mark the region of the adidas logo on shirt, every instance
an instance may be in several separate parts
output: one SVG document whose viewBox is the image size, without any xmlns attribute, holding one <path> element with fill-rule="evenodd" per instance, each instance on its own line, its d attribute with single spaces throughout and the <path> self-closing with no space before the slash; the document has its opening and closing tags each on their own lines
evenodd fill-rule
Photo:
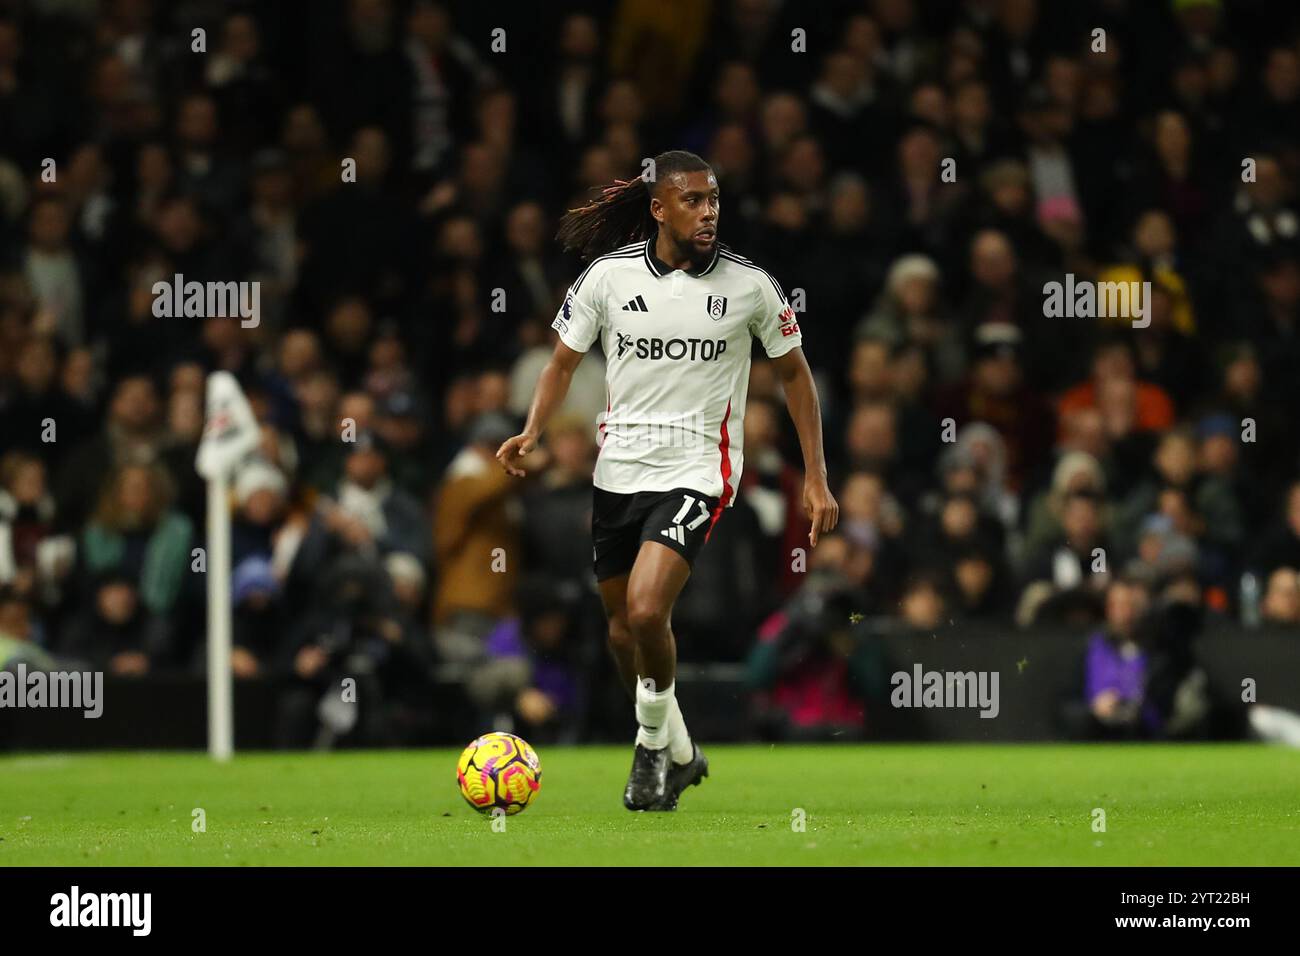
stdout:
<svg viewBox="0 0 1300 956">
<path fill-rule="evenodd" d="M 648 307 L 639 293 L 635 298 L 631 300 L 622 307 L 622 310 L 628 311 L 649 312 Z"/>
</svg>

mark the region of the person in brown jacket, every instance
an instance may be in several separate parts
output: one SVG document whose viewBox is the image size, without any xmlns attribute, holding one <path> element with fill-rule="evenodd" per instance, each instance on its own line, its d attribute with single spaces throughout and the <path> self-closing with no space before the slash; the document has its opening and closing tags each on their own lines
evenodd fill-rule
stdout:
<svg viewBox="0 0 1300 956">
<path fill-rule="evenodd" d="M 466 445 L 452 460 L 435 495 L 433 532 L 438 581 L 433 604 L 433 639 L 446 669 L 461 670 L 483 658 L 483 640 L 498 620 L 512 614 L 521 554 L 519 486 L 496 465 L 495 453 L 500 444 L 515 433 L 515 423 L 499 412 L 486 412 L 470 424 Z M 539 449 L 529 474 L 540 472 L 547 462 L 547 453 Z"/>
</svg>

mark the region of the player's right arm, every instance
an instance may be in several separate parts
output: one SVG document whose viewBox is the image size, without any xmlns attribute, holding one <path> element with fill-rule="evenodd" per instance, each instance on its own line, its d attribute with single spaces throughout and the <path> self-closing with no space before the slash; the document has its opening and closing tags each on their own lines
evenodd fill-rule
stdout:
<svg viewBox="0 0 1300 956">
<path fill-rule="evenodd" d="M 518 466 L 519 461 L 535 449 L 542 431 L 555 409 L 563 403 L 569 389 L 573 373 L 584 354 L 569 347 L 562 341 L 558 341 L 552 356 L 540 375 L 523 432 L 505 441 L 495 455 L 509 475 L 523 476 L 527 473 Z"/>
<path fill-rule="evenodd" d="M 514 476 L 523 476 L 527 473 L 519 465 L 519 461 L 535 448 L 542 432 L 554 411 L 562 404 L 569 390 L 574 370 L 599 334 L 603 316 L 600 291 L 601 277 L 584 273 L 569 291 L 551 326 L 560 334 L 553 354 L 540 375 L 523 432 L 505 441 L 495 455 L 506 472 Z"/>
</svg>

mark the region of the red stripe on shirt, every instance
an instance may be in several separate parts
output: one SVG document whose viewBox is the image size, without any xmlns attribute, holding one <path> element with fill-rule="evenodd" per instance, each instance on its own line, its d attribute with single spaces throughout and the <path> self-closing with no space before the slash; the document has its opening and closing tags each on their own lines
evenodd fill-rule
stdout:
<svg viewBox="0 0 1300 956">
<path fill-rule="evenodd" d="M 607 384 L 607 397 L 606 418 L 601 421 L 599 425 L 599 431 L 602 439 L 599 444 L 597 459 L 599 458 L 605 444 L 606 434 L 606 423 L 611 406 L 611 397 Z"/>
<path fill-rule="evenodd" d="M 731 409 L 730 400 L 721 423 L 719 449 L 721 458 L 720 463 L 720 472 L 723 484 L 723 489 L 717 505 L 713 511 L 712 518 L 706 534 L 706 544 L 715 524 L 730 500 L 732 492 L 729 482 L 731 474 L 731 468 L 729 452 L 729 435 L 727 427 Z"/>
</svg>

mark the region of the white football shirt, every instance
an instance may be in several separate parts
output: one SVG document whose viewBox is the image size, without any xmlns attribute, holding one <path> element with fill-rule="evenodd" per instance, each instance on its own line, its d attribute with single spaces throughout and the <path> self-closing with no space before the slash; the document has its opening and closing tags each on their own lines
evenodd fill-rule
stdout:
<svg viewBox="0 0 1300 956">
<path fill-rule="evenodd" d="M 717 242 L 712 259 L 697 271 L 674 270 L 653 254 L 656 235 L 594 259 L 572 285 L 552 325 L 569 348 L 585 353 L 599 337 L 606 357 L 607 409 L 598 424 L 599 451 L 593 480 L 596 487 L 612 492 L 667 491 L 681 486 L 719 499 L 719 509 L 732 506 L 743 467 L 743 423 L 751 360 L 751 339 L 758 338 L 768 356 L 775 359 L 802 343 L 798 322 L 780 286 L 769 273 Z"/>
</svg>

